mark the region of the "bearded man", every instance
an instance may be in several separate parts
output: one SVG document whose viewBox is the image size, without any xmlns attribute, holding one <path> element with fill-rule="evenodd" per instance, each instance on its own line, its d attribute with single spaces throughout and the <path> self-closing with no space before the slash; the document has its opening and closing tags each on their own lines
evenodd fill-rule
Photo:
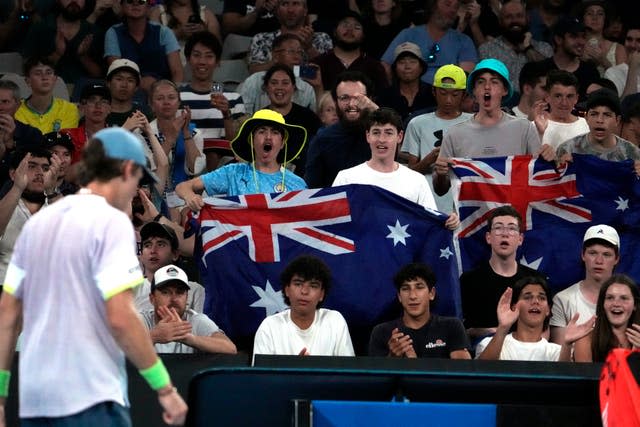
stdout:
<svg viewBox="0 0 640 427">
<path fill-rule="evenodd" d="M 45 57 L 54 64 L 56 75 L 60 77 L 66 82 L 77 82 L 83 78 L 99 78 L 103 77 L 101 65 L 102 64 L 103 40 L 98 27 L 94 24 L 85 21 L 90 12 L 85 0 L 56 0 L 52 13 L 46 16 L 39 22 L 34 22 L 30 27 L 24 42 L 22 54 L 24 58 Z"/>
<path fill-rule="evenodd" d="M 311 142 L 307 154 L 306 170 L 304 178 L 309 188 L 319 188 L 331 186 L 340 170 L 352 167 L 364 162 L 370 158 L 371 152 L 365 136 L 365 130 L 366 118 L 369 113 L 378 109 L 378 105 L 371 99 L 374 97 L 372 81 L 363 73 L 358 71 L 345 71 L 338 76 L 336 84 L 331 93 L 336 104 L 339 121 L 317 133 Z"/>
<path fill-rule="evenodd" d="M 519 87 L 518 78 L 524 63 L 543 60 L 553 55 L 553 49 L 548 43 L 534 40 L 529 29 L 525 6 L 521 0 L 507 0 L 503 5 L 499 15 L 499 20 L 501 35 L 479 46 L 479 55 L 481 59 L 490 58 L 498 59 L 506 65 L 511 79 L 511 85 L 515 88 Z"/>
</svg>

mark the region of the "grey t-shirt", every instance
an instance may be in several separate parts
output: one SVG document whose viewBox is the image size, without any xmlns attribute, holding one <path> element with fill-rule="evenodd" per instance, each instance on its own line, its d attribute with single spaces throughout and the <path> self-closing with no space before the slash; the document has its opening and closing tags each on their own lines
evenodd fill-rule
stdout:
<svg viewBox="0 0 640 427">
<path fill-rule="evenodd" d="M 473 116 L 468 113 L 463 113 L 455 119 L 446 120 L 438 117 L 435 112 L 431 112 L 416 117 L 410 121 L 407 127 L 401 149 L 402 152 L 406 152 L 417 157 L 420 161 L 431 152 L 435 147 L 442 135 L 447 133 L 448 129 L 456 124 L 469 120 Z M 452 193 L 449 191 L 442 196 L 438 196 L 433 189 L 433 183 L 431 177 L 433 165 L 425 176 L 434 196 L 438 209 L 443 212 L 450 212 L 453 206 Z"/>
<path fill-rule="evenodd" d="M 192 327 L 192 334 L 196 336 L 210 336 L 214 333 L 222 331 L 210 318 L 203 314 L 198 313 L 191 309 L 187 309 L 183 315 L 183 319 L 191 323 Z M 185 344 L 177 342 L 162 343 L 155 343 L 154 347 L 157 353 L 193 353 L 198 352 L 198 350 Z M 154 316 L 154 310 L 148 310 L 140 313 L 145 325 L 150 331 L 155 326 Z"/>
<path fill-rule="evenodd" d="M 485 126 L 477 122 L 474 118 L 459 124 L 452 126 L 444 136 L 440 156 L 446 158 L 476 158 L 534 154 L 541 148 L 540 138 L 534 124 L 526 119 L 515 117 L 504 113 L 502 118 L 495 126 Z"/>
</svg>

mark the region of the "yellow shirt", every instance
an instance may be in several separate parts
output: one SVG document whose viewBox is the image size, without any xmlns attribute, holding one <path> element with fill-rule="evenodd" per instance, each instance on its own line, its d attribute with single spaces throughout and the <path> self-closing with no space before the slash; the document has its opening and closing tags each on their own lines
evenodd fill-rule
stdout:
<svg viewBox="0 0 640 427">
<path fill-rule="evenodd" d="M 53 98 L 53 102 L 49 108 L 44 114 L 34 111 L 27 105 L 26 100 L 22 100 L 21 104 L 15 115 L 16 119 L 24 123 L 32 126 L 38 129 L 44 134 L 67 128 L 73 128 L 78 126 L 79 118 L 79 113 L 76 105 L 60 98 Z"/>
</svg>

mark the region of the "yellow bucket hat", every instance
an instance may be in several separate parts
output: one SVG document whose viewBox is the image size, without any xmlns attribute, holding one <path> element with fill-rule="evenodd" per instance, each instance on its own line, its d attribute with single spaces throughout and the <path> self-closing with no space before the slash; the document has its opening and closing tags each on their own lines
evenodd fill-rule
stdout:
<svg viewBox="0 0 640 427">
<path fill-rule="evenodd" d="M 235 156 L 247 162 L 253 162 L 253 131 L 259 126 L 264 125 L 273 126 L 282 129 L 283 133 L 283 148 L 278 155 L 278 161 L 281 163 L 288 163 L 294 160 L 301 154 L 307 139 L 307 132 L 304 127 L 285 123 L 284 117 L 279 113 L 275 111 L 267 109 L 263 109 L 255 112 L 252 117 L 246 120 L 242 125 L 237 135 L 231 142 L 231 149 Z M 291 157 L 287 153 L 292 153 Z"/>
</svg>

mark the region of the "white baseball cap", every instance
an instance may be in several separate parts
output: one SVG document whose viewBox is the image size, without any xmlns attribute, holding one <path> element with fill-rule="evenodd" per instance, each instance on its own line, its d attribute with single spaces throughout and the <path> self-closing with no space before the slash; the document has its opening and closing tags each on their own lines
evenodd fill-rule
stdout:
<svg viewBox="0 0 640 427">
<path fill-rule="evenodd" d="M 589 227 L 585 233 L 583 243 L 593 239 L 598 239 L 606 241 L 610 243 L 618 248 L 620 247 L 620 239 L 618 234 L 616 230 L 612 227 L 604 224 Z"/>
<path fill-rule="evenodd" d="M 155 272 L 151 287 L 152 292 L 158 288 L 171 284 L 185 285 L 183 286 L 189 290 L 188 279 L 186 274 L 181 268 L 171 264 L 160 268 Z"/>
<path fill-rule="evenodd" d="M 125 70 L 130 72 L 135 75 L 139 83 L 140 77 L 140 71 L 139 67 L 135 62 L 125 58 L 121 58 L 113 61 L 109 67 L 106 76 L 107 80 L 110 80 L 110 77 L 116 72 L 121 70 Z"/>
</svg>

